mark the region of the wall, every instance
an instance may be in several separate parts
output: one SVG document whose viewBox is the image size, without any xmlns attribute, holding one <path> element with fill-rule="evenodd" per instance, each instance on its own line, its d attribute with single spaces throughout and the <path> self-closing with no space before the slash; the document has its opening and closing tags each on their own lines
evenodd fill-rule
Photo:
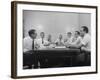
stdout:
<svg viewBox="0 0 100 80">
<path fill-rule="evenodd" d="M 79 14 L 79 26 L 84 26 L 84 25 L 88 27 L 90 32 L 91 29 L 91 24 L 90 26 L 91 22 L 91 14 L 86 14 L 88 15 L 84 14 L 80 13 L 82 14 Z"/>
<path fill-rule="evenodd" d="M 91 26 L 90 25 L 90 16 L 91 18 L 90 14 L 82 13 L 73 13 L 65 12 L 67 13 L 63 12 L 52 12 L 48 11 L 50 12 L 44 11 L 36 11 L 28 10 L 24 10 L 23 13 L 23 23 L 24 33 L 24 37 L 28 36 L 28 31 L 31 29 L 35 29 L 37 32 L 39 37 L 40 32 L 45 32 L 47 38 L 48 33 L 49 34 L 51 34 L 53 39 L 53 41 L 57 39 L 59 34 L 62 34 L 64 38 L 67 32 L 72 32 L 72 34 L 75 30 L 79 30 L 81 26 L 83 26 L 84 25 L 89 27 L 89 30 Z"/>
<path fill-rule="evenodd" d="M 11 70 L 10 72 L 11 68 L 11 0 L 0 0 L 0 80 L 13 80 L 15 79 L 11 79 L 10 76 Z M 97 74 L 79 75 L 67 76 L 51 77 L 40 78 L 36 78 L 20 79 L 23 80 L 100 80 L 100 69 L 98 69 L 99 71 L 99 73 Z M 99 10 L 98 14 L 99 14 L 100 14 L 100 0 L 30 0 L 32 1 L 36 1 L 49 2 L 54 3 L 54 2 L 58 3 L 71 4 L 89 5 L 97 5 L 99 6 Z M 100 38 L 98 35 L 98 47 L 100 47 Z M 100 68 L 100 58 L 98 58 L 98 68 Z M 100 27 L 98 27 L 98 33 L 100 36 Z M 98 15 L 98 19 L 100 23 L 100 16 Z M 100 53 L 100 49 L 98 49 L 98 53 Z M 98 54 L 98 57 L 100 57 L 100 54 Z M 100 24 L 97 25 L 100 26 Z M 18 80 L 20 80 L 19 78 Z"/>
<path fill-rule="evenodd" d="M 54 41 L 58 36 L 60 34 L 64 35 L 66 33 L 69 31 L 73 31 L 78 29 L 79 25 L 79 14 L 75 13 L 69 13 L 53 12 L 45 12 L 41 11 L 43 12 L 39 11 L 24 11 L 24 18 L 23 16 L 24 20 L 24 33 L 26 37 L 28 35 L 28 31 L 31 29 L 36 29 L 36 30 L 38 34 L 39 37 L 40 32 L 43 32 L 41 31 L 45 32 L 46 36 L 49 34 L 51 34 L 53 38 Z"/>
</svg>

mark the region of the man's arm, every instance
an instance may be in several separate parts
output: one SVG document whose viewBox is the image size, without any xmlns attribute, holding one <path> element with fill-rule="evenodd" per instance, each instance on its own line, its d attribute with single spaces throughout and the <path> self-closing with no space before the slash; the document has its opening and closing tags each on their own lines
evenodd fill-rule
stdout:
<svg viewBox="0 0 100 80">
<path fill-rule="evenodd" d="M 79 48 L 84 45 L 81 43 L 82 39 L 80 38 L 79 37 L 76 41 L 69 44 L 70 48 L 71 47 Z"/>
<path fill-rule="evenodd" d="M 79 44 L 67 44 L 68 47 L 79 48 L 83 46 L 83 44 L 81 43 Z"/>
</svg>

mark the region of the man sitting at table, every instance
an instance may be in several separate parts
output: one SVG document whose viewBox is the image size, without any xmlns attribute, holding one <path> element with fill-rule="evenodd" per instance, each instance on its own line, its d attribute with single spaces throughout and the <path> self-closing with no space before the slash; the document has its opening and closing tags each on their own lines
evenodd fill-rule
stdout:
<svg viewBox="0 0 100 80">
<path fill-rule="evenodd" d="M 49 43 L 50 44 L 54 43 L 52 41 L 52 36 L 49 34 L 47 38 L 47 40 Z"/>
<path fill-rule="evenodd" d="M 80 32 L 79 31 L 75 31 L 74 35 L 72 39 L 71 43 L 70 43 L 66 46 L 73 47 L 73 49 L 75 44 L 75 46 L 79 44 L 80 44 L 82 39 L 80 35 Z"/>
<path fill-rule="evenodd" d="M 73 39 L 72 34 L 73 33 L 69 32 L 68 31 L 67 36 L 64 41 L 65 46 L 68 47 L 70 46 L 68 45 L 72 43 L 72 37 Z"/>
<path fill-rule="evenodd" d="M 89 31 L 87 26 L 82 26 L 80 31 L 82 38 L 82 39 L 80 44 L 74 45 L 73 46 L 77 48 L 81 48 L 81 52 L 82 51 L 80 55 L 78 55 L 77 59 L 78 63 L 80 61 L 81 62 L 85 62 L 83 61 L 88 60 L 84 63 L 88 62 L 90 62 L 90 58 L 91 48 L 91 38 L 89 34 Z M 91 63 L 89 63 L 89 64 L 90 64 Z"/>
<path fill-rule="evenodd" d="M 45 33 L 43 32 L 40 33 L 40 37 L 41 38 L 37 39 L 37 44 L 39 45 L 38 49 L 46 49 L 46 46 L 50 45 L 49 44 L 49 43 L 45 38 Z"/>
<path fill-rule="evenodd" d="M 55 46 L 55 44 L 52 39 L 52 35 L 50 34 L 47 36 L 48 46 L 47 45 L 48 49 L 54 48 Z"/>
<path fill-rule="evenodd" d="M 63 36 L 60 34 L 58 38 L 55 42 L 56 46 L 64 46 Z"/>
<path fill-rule="evenodd" d="M 91 48 L 91 38 L 88 32 L 89 32 L 88 27 L 84 26 L 82 26 L 80 32 L 82 34 L 80 34 L 82 37 L 80 44 L 74 45 L 73 46 L 73 47 L 80 48 L 83 50 L 84 49 L 86 51 L 92 51 L 90 50 Z"/>
<path fill-rule="evenodd" d="M 38 67 L 38 63 L 36 59 L 36 57 L 34 57 L 34 54 L 32 50 L 36 49 L 38 47 L 36 43 L 36 37 L 37 35 L 36 30 L 32 29 L 28 31 L 29 36 L 25 37 L 23 41 L 23 48 L 24 52 L 23 57 L 23 64 L 24 68 L 26 66 L 28 66 L 28 68 L 32 68 L 33 63 L 34 64 L 34 68 L 37 68 Z"/>
<path fill-rule="evenodd" d="M 49 43 L 45 38 L 45 33 L 43 32 L 40 33 L 40 37 L 37 41 L 38 46 L 39 45 L 38 49 L 41 50 L 46 49 L 49 44 Z M 39 55 L 39 60 L 40 68 L 45 68 L 47 63 L 48 59 L 44 57 L 41 55 L 40 57 Z"/>
<path fill-rule="evenodd" d="M 90 65 L 90 61 L 91 57 L 90 59 L 91 47 L 91 37 L 89 33 L 88 27 L 86 26 L 82 26 L 80 31 L 82 36 L 83 36 L 81 43 L 82 44 L 81 49 L 84 56 L 83 55 L 84 59 L 83 59 L 86 65 Z M 82 56 L 78 57 L 80 58 L 81 61 Z"/>
</svg>

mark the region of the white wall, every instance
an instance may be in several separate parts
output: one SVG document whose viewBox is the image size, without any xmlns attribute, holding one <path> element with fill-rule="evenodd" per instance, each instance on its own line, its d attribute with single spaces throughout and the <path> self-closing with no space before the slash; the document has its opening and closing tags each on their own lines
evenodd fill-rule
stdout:
<svg viewBox="0 0 100 80">
<path fill-rule="evenodd" d="M 78 30 L 79 26 L 79 14 L 75 13 L 63 13 L 59 12 L 61 13 L 55 12 L 45 12 L 41 11 L 43 12 L 37 11 L 24 11 L 24 33 L 26 37 L 28 35 L 28 31 L 31 29 L 36 29 L 36 30 L 38 34 L 39 37 L 40 32 L 43 32 L 41 31 L 45 32 L 46 36 L 49 34 L 51 34 L 53 38 L 54 41 L 58 36 L 60 34 L 64 35 L 66 33 L 70 31 Z"/>
<path fill-rule="evenodd" d="M 11 13 L 10 9 L 11 11 L 11 5 L 10 7 L 11 3 L 10 4 L 11 0 L 0 0 L 0 80 L 15 80 L 10 78 L 11 58 Z M 25 80 L 96 80 L 100 80 L 100 58 L 98 58 L 98 63 L 99 73 L 97 74 L 80 75 L 66 76 L 53 77 L 37 78 L 28 78 Z M 98 5 L 100 4 L 100 0 L 30 0 L 33 1 L 52 2 L 68 4 L 74 4 L 89 5 Z M 100 48 L 100 38 L 98 35 L 98 47 Z M 98 28 L 98 33 L 100 36 L 100 28 L 99 26 Z M 100 23 L 100 16 L 98 16 L 99 21 Z M 99 7 L 99 15 L 100 13 L 100 5 Z M 100 53 L 100 50 L 99 48 L 98 50 L 99 52 L 97 53 Z M 98 54 L 98 57 L 100 57 L 100 54 Z M 24 80 L 26 79 L 20 79 L 23 80 Z M 100 24 L 97 25 L 99 25 L 100 26 Z M 19 80 L 21 80 L 19 79 L 17 79 Z"/>
<path fill-rule="evenodd" d="M 36 11 L 28 10 L 24 10 L 23 13 L 23 21 L 24 25 L 23 23 L 24 32 L 24 36 L 27 36 L 28 35 L 28 31 L 31 29 L 36 29 L 36 30 L 38 34 L 39 37 L 40 32 L 43 32 L 41 31 L 45 32 L 46 36 L 49 34 L 51 34 L 54 41 L 55 40 L 56 40 L 59 34 L 62 34 L 64 38 L 67 32 L 74 32 L 75 30 L 79 30 L 81 26 L 88 26 L 90 30 L 91 25 L 90 27 L 90 16 L 91 18 L 90 14 L 82 13 L 73 13 L 65 12 L 67 13 L 61 12 L 52 12 L 48 11 L 50 12 L 42 11 Z"/>
<path fill-rule="evenodd" d="M 89 30 L 91 34 L 91 14 L 81 14 L 83 13 L 79 14 L 79 26 L 86 26 L 90 29 Z"/>
</svg>

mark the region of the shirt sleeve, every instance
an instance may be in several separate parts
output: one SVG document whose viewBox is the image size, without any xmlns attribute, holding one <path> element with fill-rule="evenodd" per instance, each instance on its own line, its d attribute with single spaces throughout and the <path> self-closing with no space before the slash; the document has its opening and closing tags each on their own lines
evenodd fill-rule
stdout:
<svg viewBox="0 0 100 80">
<path fill-rule="evenodd" d="M 23 40 L 23 51 L 25 52 L 29 50 L 26 48 L 27 44 L 27 39 L 25 37 Z"/>
<path fill-rule="evenodd" d="M 82 42 L 81 40 L 82 45 L 86 46 L 88 44 L 89 40 L 90 40 L 88 36 L 85 36 L 82 40 Z"/>
<path fill-rule="evenodd" d="M 46 39 L 44 44 L 49 44 L 49 43 Z"/>
<path fill-rule="evenodd" d="M 79 36 L 76 41 L 71 43 L 71 44 L 76 45 L 80 43 L 81 42 L 81 38 Z"/>
<path fill-rule="evenodd" d="M 58 42 L 58 38 L 55 42 L 56 44 Z"/>
</svg>

